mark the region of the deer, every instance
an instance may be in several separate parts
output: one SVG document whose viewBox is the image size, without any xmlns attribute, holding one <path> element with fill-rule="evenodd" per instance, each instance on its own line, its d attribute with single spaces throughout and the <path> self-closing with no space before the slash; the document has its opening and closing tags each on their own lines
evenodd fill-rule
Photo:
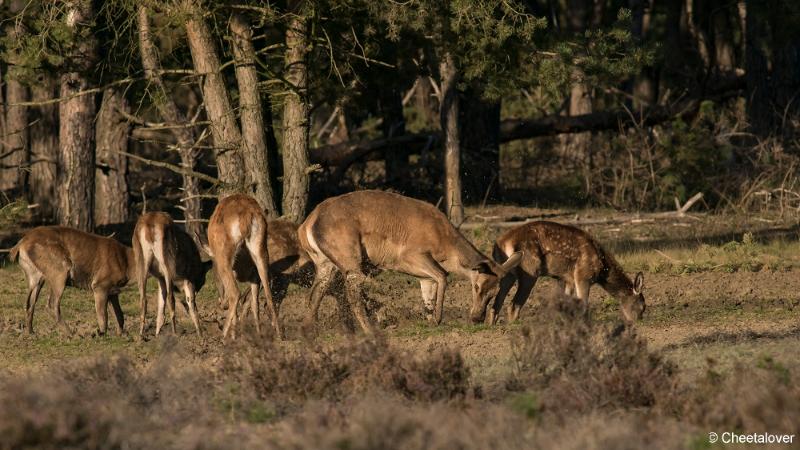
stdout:
<svg viewBox="0 0 800 450">
<path fill-rule="evenodd" d="M 280 340 L 283 336 L 277 309 L 270 288 L 268 236 L 269 223 L 256 200 L 244 194 L 234 194 L 220 200 L 210 218 L 207 233 L 207 243 L 203 249 L 211 256 L 221 295 L 228 306 L 228 313 L 223 329 L 223 339 L 227 339 L 229 332 L 234 339 L 236 335 L 237 307 L 240 292 L 237 283 L 237 262 L 248 257 L 255 271 L 251 270 L 248 277 L 238 276 L 250 283 L 250 306 L 256 325 L 257 333 L 261 332 L 259 319 L 258 302 L 259 285 L 264 286 L 268 309 L 276 335 Z M 249 263 L 240 263 L 239 271 L 246 275 L 242 269 Z"/>
<path fill-rule="evenodd" d="M 137 279 L 141 306 L 139 335 L 143 336 L 145 332 L 147 308 L 146 286 L 147 276 L 151 274 L 158 280 L 159 292 L 155 335 L 158 336 L 164 323 L 164 305 L 168 305 L 170 309 L 171 332 L 176 333 L 176 318 L 174 288 L 180 289 L 184 294 L 188 311 L 197 335 L 202 336 L 197 314 L 195 295 L 204 286 L 206 274 L 212 265 L 211 261 L 203 262 L 195 242 L 186 232 L 175 223 L 169 214 L 162 212 L 143 213 L 137 221 L 133 235 L 133 249 L 137 271 Z"/>
<path fill-rule="evenodd" d="M 316 322 L 320 302 L 330 286 L 337 271 L 345 278 L 345 295 L 362 330 L 367 334 L 373 331 L 360 296 L 363 282 L 372 270 L 381 269 L 397 271 L 419 278 L 426 311 L 430 320 L 437 325 L 442 322 L 445 293 L 448 273 L 458 274 L 471 280 L 473 298 L 471 316 L 477 314 L 478 308 L 496 295 L 500 280 L 522 260 L 522 253 L 514 253 L 502 264 L 498 264 L 478 250 L 453 226 L 444 214 L 431 204 L 394 193 L 366 189 L 327 199 L 317 206 L 298 229 L 298 240 L 315 265 L 315 276 L 312 286 L 305 326 L 310 327 Z"/>
<path fill-rule="evenodd" d="M 632 280 L 625 273 L 613 256 L 585 231 L 575 227 L 548 221 L 533 221 L 509 230 L 497 238 L 493 250 L 493 257 L 499 264 L 522 251 L 525 255 L 520 264 L 500 281 L 500 288 L 485 320 L 491 324 L 496 323 L 506 297 L 513 286 L 517 283 L 517 291 L 507 309 L 508 322 L 516 321 L 539 277 L 549 276 L 559 280 L 564 293 L 582 302 L 584 311 L 588 312 L 588 299 L 591 286 L 598 283 L 607 292 L 620 300 L 623 319 L 629 324 L 642 318 L 646 307 L 643 292 L 643 274 L 639 271 Z M 482 314 L 486 314 L 488 303 L 482 307 Z"/>
<path fill-rule="evenodd" d="M 62 294 L 67 284 L 92 291 L 100 334 L 107 334 L 108 302 L 112 305 L 120 336 L 124 331 L 124 317 L 119 301 L 119 292 L 128 282 L 136 277 L 136 267 L 133 250 L 111 238 L 99 236 L 63 226 L 41 226 L 28 231 L 10 251 L 10 261 L 18 260 L 27 280 L 28 288 L 26 303 L 26 327 L 29 334 L 33 334 L 33 314 L 42 287 L 46 281 L 50 289 L 48 305 L 52 305 L 56 321 L 59 326 L 67 328 L 62 318 L 60 306 Z"/>
<path fill-rule="evenodd" d="M 306 252 L 300 248 L 297 237 L 298 225 L 285 219 L 268 220 L 268 240 L 269 270 L 271 286 L 271 293 L 279 311 L 279 307 L 286 295 L 289 284 L 293 283 L 306 287 L 310 286 L 313 278 L 313 265 Z M 237 281 L 243 283 L 260 284 L 259 274 L 247 249 L 244 245 L 239 250 L 236 256 L 233 270 Z M 252 304 L 254 291 L 249 288 L 241 295 L 239 302 L 249 296 Z M 200 246 L 208 254 L 211 250 L 206 240 L 200 237 Z M 226 309 L 225 296 L 221 295 L 219 300 L 221 309 Z"/>
</svg>

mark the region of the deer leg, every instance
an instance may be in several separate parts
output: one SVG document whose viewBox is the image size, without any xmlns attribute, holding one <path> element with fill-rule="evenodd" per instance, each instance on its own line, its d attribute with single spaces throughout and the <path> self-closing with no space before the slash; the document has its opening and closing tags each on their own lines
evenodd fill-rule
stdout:
<svg viewBox="0 0 800 450">
<path fill-rule="evenodd" d="M 421 279 L 420 282 L 421 293 L 423 302 L 425 318 L 429 321 L 433 319 L 433 315 L 435 307 L 436 291 L 436 281 L 432 279 Z"/>
<path fill-rule="evenodd" d="M 351 272 L 346 273 L 345 280 L 346 292 L 347 298 L 359 324 L 364 332 L 368 334 L 374 332 L 373 328 L 368 318 L 362 298 L 362 284 L 365 279 L 365 275 L 359 272 Z"/>
<path fill-rule="evenodd" d="M 589 293 L 591 285 L 590 281 L 587 279 L 583 279 L 575 282 L 575 294 L 577 298 L 581 300 L 582 307 L 584 311 L 584 315 L 588 317 L 589 313 Z"/>
<path fill-rule="evenodd" d="M 309 311 L 304 324 L 305 328 L 310 329 L 316 323 L 319 309 L 322 300 L 333 280 L 336 268 L 334 264 L 329 260 L 325 260 L 316 264 L 316 271 L 309 298 Z"/>
<path fill-rule="evenodd" d="M 171 329 L 173 334 L 177 334 L 176 311 L 176 302 L 174 290 L 172 288 L 171 283 L 168 282 L 168 286 L 171 286 L 168 289 L 168 293 L 167 297 L 170 315 Z"/>
<path fill-rule="evenodd" d="M 230 245 L 226 247 L 222 246 L 221 254 L 215 255 L 215 264 L 217 277 L 228 306 L 228 311 L 223 330 L 223 339 L 226 339 L 229 333 L 234 340 L 236 336 L 237 308 L 240 294 L 232 268 L 234 261 L 234 256 L 237 250 L 236 246 Z"/>
<path fill-rule="evenodd" d="M 267 308 L 270 315 L 273 328 L 277 339 L 283 339 L 283 333 L 279 316 L 279 311 L 272 295 L 269 272 L 269 258 L 265 233 L 262 237 L 253 239 L 246 242 L 247 247 L 258 272 L 259 277 L 265 293 Z M 258 302 L 257 304 L 258 289 L 256 287 L 252 304 L 257 319 L 257 314 Z"/>
<path fill-rule="evenodd" d="M 504 276 L 499 283 L 499 289 L 496 295 L 493 303 L 489 309 L 488 307 L 487 315 L 485 321 L 486 324 L 492 325 L 496 324 L 499 318 L 502 307 L 509 292 L 513 286 L 517 281 L 517 274 L 512 271 Z"/>
<path fill-rule="evenodd" d="M 63 320 L 61 314 L 61 301 L 67 278 L 67 273 L 63 273 L 54 278 L 50 278 L 48 281 L 51 290 L 50 295 L 50 301 L 54 306 L 57 325 L 64 329 L 65 331 L 69 332 L 69 329 Z M 30 326 L 33 322 L 28 322 Z"/>
<path fill-rule="evenodd" d="M 143 263 L 138 267 L 137 281 L 140 299 L 140 326 L 139 335 L 143 337 L 146 326 L 147 304 L 148 303 L 146 295 L 146 285 L 148 274 L 147 270 L 150 266 L 151 260 L 149 255 L 145 256 L 141 256 Z"/>
<path fill-rule="evenodd" d="M 165 317 L 164 313 L 167 300 L 166 296 L 167 294 L 166 284 L 163 278 L 159 277 L 156 277 L 158 282 L 159 288 L 159 293 L 157 307 L 156 329 L 155 333 L 157 337 L 158 336 L 163 325 L 164 325 Z"/>
<path fill-rule="evenodd" d="M 250 283 L 249 291 L 250 301 L 250 307 L 252 315 L 256 330 L 259 335 L 261 334 L 261 330 L 259 312 L 258 296 L 259 296 L 260 285 L 257 283 Z M 243 316 L 242 320 L 243 324 L 245 319 Z"/>
<path fill-rule="evenodd" d="M 27 330 L 30 335 L 33 331 L 32 326 L 33 307 L 38 299 L 40 292 L 40 290 L 44 283 L 44 279 L 42 274 L 36 269 L 31 266 L 29 271 L 29 266 L 23 263 L 23 259 L 20 257 L 20 262 L 28 278 L 28 291 L 26 299 L 26 316 Z"/>
<path fill-rule="evenodd" d="M 112 295 L 108 297 L 111 304 L 114 312 L 118 330 L 118 335 L 122 336 L 124 333 L 124 317 L 122 309 L 120 304 L 118 295 Z"/>
<path fill-rule="evenodd" d="M 518 319 L 521 309 L 527 301 L 537 281 L 538 277 L 522 272 L 520 272 L 518 278 L 518 283 L 517 290 L 507 311 L 508 319 L 509 323 L 516 321 Z"/>
<path fill-rule="evenodd" d="M 196 295 L 195 290 L 193 285 L 187 281 L 184 281 L 182 288 L 186 301 L 188 309 L 189 314 L 194 326 L 198 336 L 202 336 L 200 328 L 196 308 Z"/>
<path fill-rule="evenodd" d="M 446 273 L 442 267 L 428 254 L 421 254 L 408 259 L 401 269 L 401 270 L 418 277 L 429 280 L 436 285 L 436 302 L 433 309 L 432 321 L 437 325 L 441 323 L 443 312 L 443 308 L 446 285 Z M 433 289 L 429 285 L 427 289 Z"/>
<path fill-rule="evenodd" d="M 105 335 L 107 331 L 107 325 L 108 313 L 107 309 L 108 297 L 107 293 L 103 290 L 98 288 L 93 288 L 94 293 L 95 307 L 99 330 L 99 335 Z"/>
</svg>

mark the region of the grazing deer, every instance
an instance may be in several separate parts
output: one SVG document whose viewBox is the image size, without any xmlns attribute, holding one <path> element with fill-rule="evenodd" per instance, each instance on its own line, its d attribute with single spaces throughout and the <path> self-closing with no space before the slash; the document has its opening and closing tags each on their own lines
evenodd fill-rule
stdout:
<svg viewBox="0 0 800 450">
<path fill-rule="evenodd" d="M 111 303 L 116 317 L 119 333 L 123 332 L 124 319 L 118 296 L 120 289 L 136 276 L 136 267 L 132 249 L 121 244 L 114 239 L 103 237 L 62 226 L 42 226 L 29 231 L 10 251 L 11 262 L 19 258 L 19 263 L 25 274 L 28 282 L 28 291 L 26 303 L 27 329 L 28 333 L 33 333 L 33 317 L 35 306 L 42 286 L 46 281 L 51 289 L 48 304 L 53 304 L 56 321 L 61 326 L 66 327 L 61 317 L 60 302 L 65 287 L 68 283 L 77 287 L 91 290 L 94 295 L 96 313 L 100 333 L 105 334 L 107 330 L 107 303 Z"/>
<path fill-rule="evenodd" d="M 294 283 L 306 287 L 310 286 L 313 275 L 313 265 L 305 251 L 300 248 L 297 238 L 298 225 L 284 220 L 269 220 L 268 225 L 268 252 L 270 260 L 269 268 L 272 297 L 278 307 L 286 295 L 289 284 Z M 236 256 L 233 269 L 237 282 L 256 284 L 260 283 L 258 272 L 246 247 L 241 247 Z M 206 241 L 201 238 L 201 245 L 206 254 L 211 251 Z M 249 287 L 241 297 L 251 296 L 251 303 L 254 292 Z M 226 308 L 225 297 L 221 291 L 220 300 L 220 308 Z"/>
<path fill-rule="evenodd" d="M 317 268 L 310 296 L 310 309 L 305 326 L 315 323 L 321 300 L 333 280 L 334 271 L 338 269 L 345 277 L 346 295 L 364 332 L 372 331 L 360 298 L 362 284 L 369 268 L 394 270 L 421 278 L 423 298 L 428 310 L 433 309 L 432 319 L 438 325 L 442 319 L 447 273 L 460 274 L 470 279 L 473 290 L 473 318 L 479 306 L 495 296 L 499 287 L 499 280 L 521 261 L 521 254 L 513 254 L 502 266 L 484 255 L 456 230 L 443 213 L 430 204 L 396 194 L 379 191 L 358 191 L 325 200 L 315 208 L 298 230 L 298 238 L 302 247 L 309 255 Z"/>
<path fill-rule="evenodd" d="M 276 306 L 271 295 L 269 272 L 268 222 L 258 203 L 251 197 L 241 194 L 235 194 L 220 200 L 210 219 L 207 233 L 208 243 L 206 251 L 212 258 L 220 292 L 228 305 L 228 313 L 223 329 L 223 335 L 225 339 L 230 331 L 235 338 L 239 290 L 237 285 L 236 264 L 245 250 L 258 276 L 251 276 L 246 280 L 250 282 L 251 296 L 251 308 L 256 324 L 257 331 L 260 332 L 258 305 L 258 295 L 259 285 L 263 285 L 273 327 L 278 338 L 283 337 Z"/>
<path fill-rule="evenodd" d="M 519 265 L 500 282 L 500 289 L 489 313 L 488 323 L 496 323 L 504 300 L 514 283 L 518 283 L 516 294 L 508 308 L 507 315 L 509 322 L 517 319 L 539 276 L 550 276 L 560 280 L 565 294 L 576 297 L 582 301 L 587 312 L 589 292 L 592 284 L 600 284 L 607 292 L 620 300 L 624 319 L 629 323 L 641 318 L 646 307 L 643 293 L 643 275 L 639 271 L 633 281 L 627 276 L 612 255 L 587 233 L 574 227 L 546 221 L 528 223 L 509 230 L 497 239 L 493 251 L 493 256 L 498 263 L 521 251 L 525 256 Z"/>
<path fill-rule="evenodd" d="M 152 212 L 141 215 L 137 221 L 133 236 L 133 249 L 137 270 L 137 277 L 141 306 L 140 336 L 144 334 L 147 309 L 146 284 L 148 274 L 152 274 L 157 279 L 159 286 L 159 299 L 157 309 L 156 336 L 164 323 L 164 307 L 167 303 L 170 308 L 170 317 L 172 332 L 176 333 L 175 301 L 173 287 L 180 289 L 184 293 L 189 314 L 198 336 L 201 332 L 197 316 L 195 296 L 205 283 L 206 274 L 213 263 L 202 261 L 196 244 L 186 232 L 176 225 L 168 214 L 161 212 Z"/>
</svg>

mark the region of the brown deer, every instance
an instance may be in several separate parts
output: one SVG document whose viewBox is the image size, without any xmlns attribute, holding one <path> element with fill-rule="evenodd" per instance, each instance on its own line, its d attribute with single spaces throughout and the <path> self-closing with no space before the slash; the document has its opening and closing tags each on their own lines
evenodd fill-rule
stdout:
<svg viewBox="0 0 800 450">
<path fill-rule="evenodd" d="M 207 234 L 208 243 L 206 250 L 212 258 L 220 292 L 228 305 L 228 313 L 223 329 L 223 335 L 225 339 L 230 331 L 235 338 L 239 292 L 235 267 L 243 251 L 247 253 L 258 277 L 252 276 L 248 277 L 251 291 L 251 308 L 256 324 L 257 331 L 260 332 L 258 305 L 258 295 L 259 285 L 263 285 L 273 327 L 278 338 L 283 337 L 276 306 L 271 295 L 269 272 L 268 222 L 258 203 L 251 197 L 241 194 L 234 194 L 220 200 L 210 219 Z"/>
<path fill-rule="evenodd" d="M 517 319 L 539 276 L 550 276 L 560 280 L 564 293 L 581 300 L 587 313 L 590 287 L 596 283 L 601 285 L 607 292 L 620 300 L 623 317 L 629 323 L 641 318 L 646 307 L 643 293 L 643 275 L 639 271 L 633 281 L 627 276 L 612 255 L 587 233 L 574 227 L 546 221 L 535 221 L 513 228 L 499 237 L 494 245 L 493 256 L 499 263 L 520 252 L 525 255 L 520 264 L 500 282 L 500 289 L 489 312 L 487 322 L 496 323 L 505 298 L 513 285 L 518 282 L 516 293 L 507 310 L 507 317 L 510 322 Z M 483 309 L 485 314 L 486 304 Z"/>
<path fill-rule="evenodd" d="M 315 323 L 321 300 L 331 283 L 336 269 L 345 276 L 346 295 L 361 327 L 366 333 L 372 329 L 360 298 L 362 283 L 370 269 L 385 269 L 398 271 L 421 278 L 423 298 L 428 309 L 433 308 L 432 320 L 438 325 L 442 319 L 447 273 L 455 273 L 470 278 L 473 290 L 473 313 L 497 293 L 500 279 L 521 260 L 521 254 L 511 255 L 502 266 L 484 255 L 456 230 L 443 213 L 428 203 L 388 192 L 376 191 L 358 191 L 325 200 L 315 208 L 298 230 L 299 243 L 315 264 L 316 272 L 310 296 L 310 309 L 305 326 Z"/>
<path fill-rule="evenodd" d="M 306 287 L 310 286 L 313 276 L 313 265 L 306 252 L 300 248 L 297 238 L 298 225 L 281 219 L 268 221 L 268 252 L 270 260 L 269 268 L 272 296 L 278 308 L 286 295 L 289 284 L 294 283 Z M 236 256 L 233 269 L 237 282 L 260 284 L 259 274 L 246 247 L 241 247 Z M 248 288 L 239 300 L 249 296 L 252 304 L 254 291 Z M 201 246 L 206 253 L 211 251 L 207 243 L 201 237 Z M 221 292 L 220 301 L 220 308 L 226 308 L 225 297 Z"/>
<path fill-rule="evenodd" d="M 196 308 L 195 296 L 205 283 L 206 274 L 213 263 L 202 261 L 196 244 L 186 232 L 174 223 L 172 219 L 166 212 L 152 212 L 141 215 L 137 221 L 133 235 L 133 249 L 137 270 L 137 277 L 141 306 L 140 336 L 144 334 L 147 309 L 146 284 L 148 274 L 152 274 L 157 279 L 159 286 L 159 296 L 155 334 L 158 335 L 164 323 L 164 305 L 169 304 L 172 333 L 176 333 L 175 300 L 173 287 L 180 289 L 184 294 L 187 308 L 197 334 L 201 334 Z"/>
<path fill-rule="evenodd" d="M 96 312 L 100 334 L 105 334 L 107 330 L 107 304 L 111 302 L 115 315 L 119 332 L 123 333 L 124 319 L 118 296 L 121 289 L 136 276 L 136 267 L 132 249 L 121 244 L 113 239 L 83 232 L 75 229 L 59 226 L 44 226 L 32 229 L 10 250 L 11 262 L 19 258 L 19 263 L 26 276 L 28 284 L 28 291 L 26 303 L 27 329 L 28 333 L 33 333 L 33 316 L 36 303 L 43 284 L 47 282 L 50 289 L 50 297 L 47 303 L 53 305 L 56 320 L 59 325 L 66 328 L 61 316 L 60 301 L 66 284 L 93 291 Z"/>
</svg>

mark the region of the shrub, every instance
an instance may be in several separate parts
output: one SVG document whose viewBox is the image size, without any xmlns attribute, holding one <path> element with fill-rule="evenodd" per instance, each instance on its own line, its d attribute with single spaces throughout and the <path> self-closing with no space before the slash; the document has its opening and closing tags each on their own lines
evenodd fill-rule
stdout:
<svg viewBox="0 0 800 450">
<path fill-rule="evenodd" d="M 546 410 L 563 412 L 570 411 L 588 411 L 595 408 L 628 408 L 653 406 L 662 396 L 670 395 L 676 383 L 675 367 L 656 353 L 649 351 L 644 340 L 637 336 L 635 329 L 627 328 L 622 324 L 601 324 L 593 322 L 585 315 L 579 303 L 570 298 L 558 297 L 544 303 L 541 314 L 541 324 L 533 328 L 525 327 L 513 342 L 513 351 L 516 368 L 514 376 L 510 381 L 509 388 L 540 390 L 541 406 Z"/>
</svg>

